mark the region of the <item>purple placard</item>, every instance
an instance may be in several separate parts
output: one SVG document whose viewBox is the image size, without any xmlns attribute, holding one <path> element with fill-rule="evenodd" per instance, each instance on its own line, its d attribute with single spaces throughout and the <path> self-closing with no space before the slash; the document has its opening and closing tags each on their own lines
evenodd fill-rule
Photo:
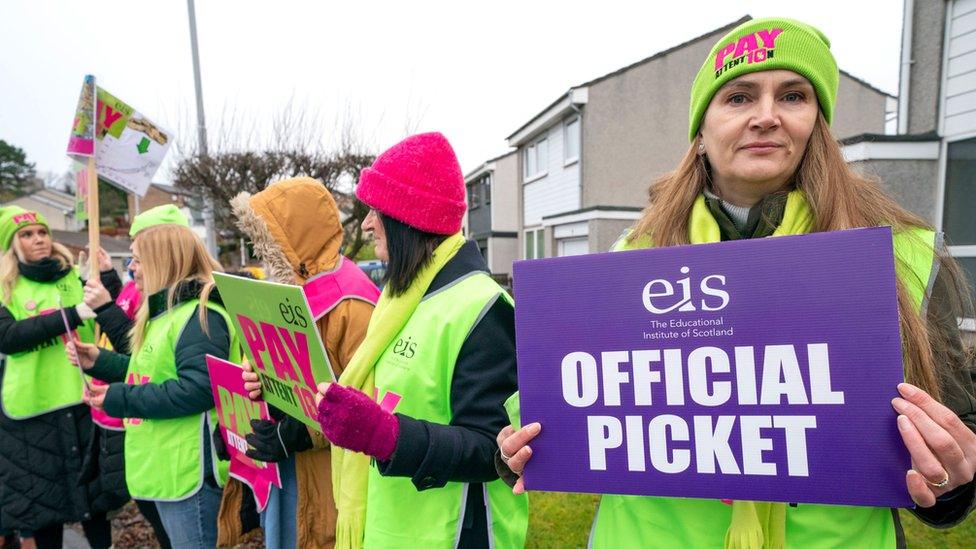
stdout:
<svg viewBox="0 0 976 549">
<path fill-rule="evenodd" d="M 903 377 L 891 229 L 873 228 L 830 233 L 515 262 L 517 344 L 522 425 L 539 420 L 543 426 L 525 473 L 526 488 L 536 490 L 897 507 L 913 506 L 904 481 L 911 459 L 898 433 L 891 401 Z"/>
</svg>

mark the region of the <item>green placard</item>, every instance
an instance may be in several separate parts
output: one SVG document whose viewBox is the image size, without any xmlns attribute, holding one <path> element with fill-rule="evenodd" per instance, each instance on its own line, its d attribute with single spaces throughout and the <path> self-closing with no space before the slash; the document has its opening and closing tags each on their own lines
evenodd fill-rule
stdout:
<svg viewBox="0 0 976 549">
<path fill-rule="evenodd" d="M 335 380 L 316 325 L 312 318 L 306 298 L 300 287 L 244 278 L 214 272 L 214 277 L 221 297 L 238 333 L 248 360 L 261 379 L 264 399 L 285 413 L 300 420 L 311 427 L 320 430 L 314 398 L 317 383 Z"/>
</svg>

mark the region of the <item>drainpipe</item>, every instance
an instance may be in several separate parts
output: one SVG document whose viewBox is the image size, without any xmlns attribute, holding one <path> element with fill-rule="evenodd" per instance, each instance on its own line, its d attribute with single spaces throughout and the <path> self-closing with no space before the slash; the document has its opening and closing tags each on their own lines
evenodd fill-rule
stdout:
<svg viewBox="0 0 976 549">
<path fill-rule="evenodd" d="M 912 44 L 914 0 L 904 0 L 903 31 L 902 40 L 898 105 L 898 115 L 897 134 L 908 134 L 908 119 L 910 82 L 912 59 Z"/>
<path fill-rule="evenodd" d="M 578 145 L 579 149 L 578 154 L 577 168 L 579 173 L 578 182 L 579 209 L 583 209 L 583 134 L 583 119 L 581 110 L 577 107 L 573 101 L 573 88 L 570 88 L 567 93 L 571 109 L 575 111 L 578 117 L 579 123 L 579 141 Z M 589 230 L 588 232 L 588 252 L 589 250 Z M 558 246 L 557 245 L 554 238 L 554 246 Z"/>
</svg>

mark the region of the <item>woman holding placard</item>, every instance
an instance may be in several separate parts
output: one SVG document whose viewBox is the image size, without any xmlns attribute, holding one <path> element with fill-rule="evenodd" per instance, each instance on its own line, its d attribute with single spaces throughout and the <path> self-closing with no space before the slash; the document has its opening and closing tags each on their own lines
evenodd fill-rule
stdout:
<svg viewBox="0 0 976 549">
<path fill-rule="evenodd" d="M 0 207 L 0 292 L 3 306 L 0 310 L 0 352 L 6 354 L 0 398 L 3 412 L 0 418 L 0 519 L 6 528 L 32 534 L 37 547 L 61 547 L 63 523 L 81 520 L 90 543 L 94 548 L 111 546 L 111 529 L 105 513 L 122 505 L 128 498 L 123 487 L 106 482 L 105 471 L 87 482 L 80 482 L 84 454 L 96 437 L 89 409 L 82 404 L 83 383 L 81 372 L 64 357 L 66 325 L 58 309 L 63 306 L 68 326 L 81 339 L 92 342 L 94 312 L 82 302 L 83 286 L 69 250 L 52 239 L 46 219 L 40 214 L 15 206 Z M 109 262 L 102 280 L 109 287 L 121 286 Z M 108 255 L 100 254 L 103 269 Z"/>
<path fill-rule="evenodd" d="M 105 346 L 105 339 L 110 343 L 112 349 L 124 354 L 129 352 L 130 334 L 142 297 L 134 279 L 134 274 L 130 271 L 131 280 L 123 286 L 118 295 L 114 298 L 102 283 L 92 278 L 86 282 L 84 302 L 96 313 L 95 321 L 102 330 L 102 339 L 98 344 Z M 130 237 L 134 239 L 142 230 L 158 225 L 173 224 L 189 227 L 189 221 L 180 209 L 170 203 L 147 209 L 139 214 L 133 219 L 129 232 Z M 135 499 L 141 515 L 149 522 L 162 549 L 169 549 L 171 545 L 153 501 Z M 118 421 L 118 426 L 122 427 L 121 420 L 102 414 L 102 421 Z M 96 411 L 95 421 L 99 422 L 99 416 Z"/>
<path fill-rule="evenodd" d="M 898 282 L 898 303 L 907 381 L 896 388 L 901 396 L 893 400 L 898 427 L 915 467 L 906 473 L 906 488 L 918 504 L 915 515 L 933 526 L 948 527 L 964 519 L 976 503 L 976 401 L 967 367 L 973 358 L 962 347 L 956 318 L 972 317 L 971 301 L 958 265 L 946 252 L 939 237 L 923 220 L 905 210 L 883 193 L 878 184 L 851 171 L 829 129 L 840 76 L 827 39 L 819 30 L 798 21 L 771 18 L 746 21 L 716 43 L 699 71 L 692 87 L 688 150 L 676 170 L 654 183 L 642 218 L 615 244 L 615 251 L 892 225 Z M 897 512 L 891 509 L 803 504 L 732 502 L 656 497 L 607 496 L 603 497 L 591 535 L 593 547 L 684 546 L 775 547 L 836 546 L 893 547 L 903 538 Z M 519 475 L 532 454 L 529 442 L 545 428 L 536 422 L 515 431 L 510 425 L 498 434 L 499 453 L 496 464 L 518 493 L 525 490 Z"/>
<path fill-rule="evenodd" d="M 255 254 L 264 264 L 273 280 L 280 283 L 300 285 L 313 307 L 311 311 L 334 376 L 341 375 L 364 337 L 379 292 L 366 275 L 350 260 L 340 253 L 343 237 L 340 213 L 330 192 L 321 182 L 306 176 L 277 182 L 256 194 L 242 193 L 230 201 L 238 226 L 251 241 Z M 278 463 L 282 488 L 272 486 L 267 506 L 260 514 L 266 548 L 313 547 L 329 548 L 335 545 L 336 509 L 333 496 L 330 447 L 322 434 L 295 418 L 281 414 L 271 407 L 277 421 L 252 420 L 253 431 L 245 436 L 251 448 L 245 453 L 256 460 Z M 246 495 L 242 484 L 232 479 L 225 490 L 220 516 L 219 531 L 221 543 L 234 545 L 246 531 L 240 516 Z M 244 380 L 259 386 L 258 375 L 245 363 Z"/>
<path fill-rule="evenodd" d="M 413 135 L 380 155 L 371 167 L 363 170 L 356 192 L 359 199 L 372 208 L 361 227 L 372 233 L 378 259 L 389 262 L 386 283 L 370 322 L 366 337 L 337 383 L 320 385 L 317 400 L 322 431 L 333 444 L 333 479 L 338 510 L 337 547 L 523 547 L 527 523 L 527 500 L 515 497 L 499 479 L 492 463 L 495 433 L 507 422 L 502 403 L 515 387 L 514 311 L 510 297 L 488 275 L 484 260 L 474 242 L 467 242 L 459 231 L 466 206 L 463 176 L 453 149 L 440 133 Z"/>
<path fill-rule="evenodd" d="M 240 348 L 230 320 L 215 291 L 212 273 L 221 269 L 192 230 L 176 223 L 152 226 L 138 233 L 132 245 L 134 281 L 145 298 L 137 314 L 130 345 L 131 357 L 79 342 L 68 346 L 68 356 L 93 376 L 111 384 L 107 386 L 93 386 L 84 400 L 114 417 L 126 418 L 125 458 L 126 482 L 133 498 L 154 501 L 173 547 L 215 548 L 217 516 L 228 464 L 215 458 L 209 434 L 217 423 L 205 357 L 209 354 L 227 360 L 240 361 Z"/>
</svg>

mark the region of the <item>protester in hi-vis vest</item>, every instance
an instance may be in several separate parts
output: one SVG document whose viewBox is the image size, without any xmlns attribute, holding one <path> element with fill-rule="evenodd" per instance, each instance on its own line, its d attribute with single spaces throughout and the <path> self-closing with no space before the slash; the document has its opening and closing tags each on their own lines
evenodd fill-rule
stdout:
<svg viewBox="0 0 976 549">
<path fill-rule="evenodd" d="M 364 337 L 379 291 L 355 263 L 339 254 L 344 236 L 339 211 L 331 194 L 320 181 L 304 177 L 281 181 L 254 195 L 242 193 L 230 201 L 238 226 L 250 239 L 255 253 L 266 267 L 271 279 L 277 282 L 302 286 L 309 301 L 329 362 L 336 377 L 341 375 Z M 332 547 L 335 543 L 336 508 L 332 494 L 331 455 L 328 440 L 296 419 L 282 414 L 272 407 L 271 411 L 278 421 L 253 420 L 254 431 L 245 437 L 251 447 L 246 455 L 258 460 L 278 463 L 283 488 L 272 487 L 268 505 L 260 516 L 267 549 L 286 549 L 296 547 Z M 241 483 L 232 478 L 225 489 L 219 524 L 220 544 L 235 545 L 247 528 L 241 515 L 245 491 Z M 246 380 L 258 387 L 257 376 L 246 364 Z"/>
<path fill-rule="evenodd" d="M 31 536 L 38 547 L 61 547 L 63 523 L 81 520 L 90 544 L 95 548 L 111 546 L 111 529 L 105 514 L 128 501 L 120 469 L 109 470 L 113 459 L 85 460 L 87 452 L 104 453 L 109 437 L 98 437 L 88 407 L 82 403 L 83 383 L 80 371 L 65 358 L 65 325 L 58 308 L 64 306 L 69 326 L 83 341 L 92 341 L 94 312 L 82 302 L 83 286 L 69 250 L 52 240 L 47 222 L 41 214 L 15 206 L 0 207 L 0 298 L 0 352 L 6 355 L 0 392 L 0 521 L 6 529 L 16 530 L 26 537 Z M 98 255 L 105 285 L 117 291 L 121 283 L 104 253 Z"/>
<path fill-rule="evenodd" d="M 962 348 L 956 318 L 966 316 L 967 291 L 959 269 L 929 225 L 884 194 L 877 183 L 850 170 L 829 128 L 840 78 L 827 38 L 816 28 L 794 20 L 767 18 L 745 22 L 716 43 L 698 73 L 691 90 L 689 148 L 675 170 L 650 187 L 650 200 L 640 220 L 615 244 L 615 251 L 890 225 L 893 229 L 906 382 L 897 387 L 893 418 L 912 457 L 913 470 L 906 472 L 905 487 L 919 506 L 912 512 L 927 524 L 946 528 L 964 519 L 974 505 L 974 470 L 976 463 L 976 402 L 968 369 L 972 359 Z M 602 499 L 590 536 L 593 547 L 789 547 L 893 547 L 905 543 L 896 509 L 753 502 L 605 495 Z M 520 473 L 531 456 L 530 441 L 546 426 L 532 423 L 514 432 L 511 426 L 499 432 L 499 468 L 520 493 L 525 488 L 509 474 Z"/>
<path fill-rule="evenodd" d="M 136 313 L 141 303 L 142 296 L 133 275 L 133 280 L 125 284 L 115 300 L 98 281 L 90 280 L 85 284 L 85 301 L 96 313 L 96 320 L 115 351 L 124 354 L 129 354 L 130 333 L 134 323 Z M 133 240 L 144 230 L 154 226 L 170 224 L 189 227 L 189 221 L 184 213 L 175 205 L 167 204 L 149 209 L 135 216 L 130 227 L 129 235 Z"/>
<path fill-rule="evenodd" d="M 215 290 L 211 273 L 222 269 L 208 253 L 199 237 L 185 226 L 169 223 L 140 230 L 132 244 L 134 277 L 141 293 L 146 296 L 138 312 L 130 343 L 131 357 L 79 342 L 69 345 L 67 354 L 93 376 L 110 383 L 107 387 L 93 386 L 85 401 L 113 416 L 125 418 L 125 479 L 132 498 L 154 501 L 172 546 L 215 548 L 217 514 L 229 464 L 215 458 L 209 436 L 216 419 L 205 355 L 209 354 L 227 360 L 240 361 L 240 348 L 230 320 Z"/>
<path fill-rule="evenodd" d="M 106 347 L 106 339 L 112 349 L 123 354 L 129 353 L 130 333 L 135 320 L 136 312 L 141 304 L 141 295 L 134 279 L 126 283 L 115 299 L 100 281 L 93 279 L 88 280 L 85 285 L 84 301 L 96 314 L 95 322 L 99 325 L 102 331 L 102 338 L 97 344 Z M 134 218 L 129 231 L 130 237 L 135 238 L 139 232 L 150 227 L 165 224 L 173 224 L 189 227 L 189 219 L 174 205 L 162 205 L 144 211 Z M 140 499 L 135 499 L 140 512 L 152 526 L 157 539 L 162 549 L 169 549 L 171 545 L 158 513 L 154 502 Z M 93 410 L 93 419 L 99 424 L 108 428 L 120 428 L 124 425 L 121 420 L 112 417 L 100 410 Z M 103 384 L 102 380 L 96 380 L 92 383 Z"/>
<path fill-rule="evenodd" d="M 317 395 L 320 425 L 333 446 L 333 484 L 338 510 L 337 547 L 523 547 L 527 525 L 528 502 L 514 496 L 493 469 L 494 436 L 507 422 L 503 401 L 516 387 L 514 312 L 511 298 L 492 280 L 475 242 L 466 242 L 460 231 L 466 205 L 463 175 L 452 147 L 440 133 L 412 135 L 379 156 L 371 167 L 363 170 L 355 194 L 372 209 L 361 226 L 373 236 L 377 258 L 388 262 L 386 282 L 363 342 L 336 384 L 321 384 Z"/>
</svg>

